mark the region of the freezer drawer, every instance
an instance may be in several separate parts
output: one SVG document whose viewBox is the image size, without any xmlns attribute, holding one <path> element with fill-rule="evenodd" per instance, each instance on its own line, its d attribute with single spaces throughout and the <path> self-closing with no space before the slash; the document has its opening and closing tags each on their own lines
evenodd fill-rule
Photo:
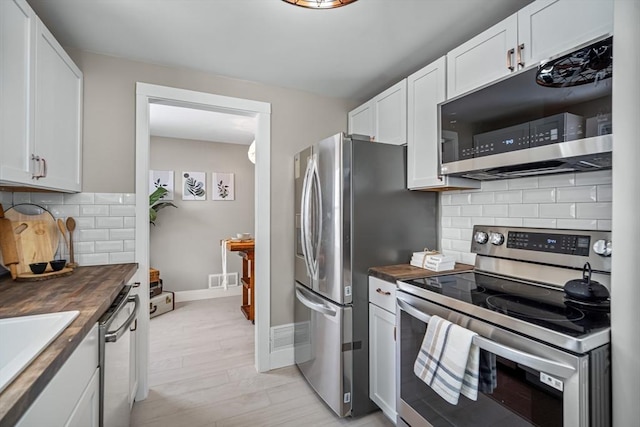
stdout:
<svg viewBox="0 0 640 427">
<path fill-rule="evenodd" d="M 339 416 L 343 417 L 351 414 L 352 388 L 352 306 L 341 306 L 321 297 L 304 286 L 296 283 L 294 347 L 296 364 L 309 383 L 330 408 Z"/>
</svg>

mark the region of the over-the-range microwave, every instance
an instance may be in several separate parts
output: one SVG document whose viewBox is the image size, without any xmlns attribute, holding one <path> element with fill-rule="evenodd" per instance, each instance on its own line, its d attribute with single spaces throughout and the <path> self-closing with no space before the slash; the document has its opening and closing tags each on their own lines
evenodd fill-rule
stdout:
<svg viewBox="0 0 640 427">
<path fill-rule="evenodd" d="M 439 104 L 442 174 L 483 180 L 512 178 L 573 171 L 589 171 L 611 168 L 612 137 L 611 118 L 612 61 L 612 37 L 608 37 L 509 76 L 471 92 Z"/>
</svg>

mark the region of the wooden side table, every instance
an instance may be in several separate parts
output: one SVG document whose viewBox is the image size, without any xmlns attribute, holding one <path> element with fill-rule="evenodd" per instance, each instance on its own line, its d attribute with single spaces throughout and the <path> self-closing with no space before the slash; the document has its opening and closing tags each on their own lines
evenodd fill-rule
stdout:
<svg viewBox="0 0 640 427">
<path fill-rule="evenodd" d="M 254 240 L 244 241 L 227 240 L 227 250 L 239 252 L 239 255 L 243 258 L 241 283 L 242 285 L 242 301 L 241 310 L 245 317 L 253 323 L 255 323 L 255 301 L 254 288 L 255 284 L 254 273 L 254 254 L 255 244 Z"/>
</svg>

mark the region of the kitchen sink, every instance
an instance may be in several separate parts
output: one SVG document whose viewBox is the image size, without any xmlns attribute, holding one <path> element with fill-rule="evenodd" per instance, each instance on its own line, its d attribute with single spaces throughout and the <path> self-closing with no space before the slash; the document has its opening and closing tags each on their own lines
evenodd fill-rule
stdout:
<svg viewBox="0 0 640 427">
<path fill-rule="evenodd" d="M 53 313 L 0 319 L 0 393 L 57 337 L 61 334 L 70 323 L 79 315 L 79 310 Z"/>
</svg>

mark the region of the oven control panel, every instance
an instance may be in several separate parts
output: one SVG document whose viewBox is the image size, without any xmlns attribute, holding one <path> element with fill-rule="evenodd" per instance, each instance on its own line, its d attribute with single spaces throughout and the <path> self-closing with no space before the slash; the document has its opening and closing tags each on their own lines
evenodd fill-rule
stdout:
<svg viewBox="0 0 640 427">
<path fill-rule="evenodd" d="M 475 225 L 471 241 L 471 252 L 484 256 L 510 259 L 578 268 L 582 268 L 585 262 L 589 262 L 596 271 L 610 271 L 612 250 L 611 231 L 573 230 L 491 226 Z"/>
</svg>

